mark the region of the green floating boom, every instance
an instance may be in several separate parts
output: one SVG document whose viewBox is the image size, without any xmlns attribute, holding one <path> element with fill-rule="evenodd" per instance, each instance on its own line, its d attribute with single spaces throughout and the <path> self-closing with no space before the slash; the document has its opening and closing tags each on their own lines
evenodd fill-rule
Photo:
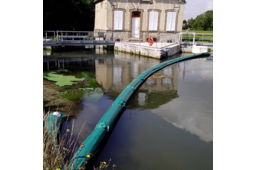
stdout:
<svg viewBox="0 0 255 170">
<path fill-rule="evenodd" d="M 205 53 L 195 54 L 166 61 L 148 69 L 144 71 L 125 88 L 120 94 L 96 125 L 95 129 L 92 132 L 86 139 L 83 143 L 83 144 L 76 152 L 72 158 L 70 162 L 69 167 L 71 167 L 71 170 L 77 170 L 82 164 L 86 164 L 86 160 L 95 154 L 101 142 L 112 127 L 116 119 L 121 112 L 122 110 L 125 106 L 127 102 L 134 92 L 144 83 L 147 78 L 159 70 L 174 63 L 184 60 L 193 58 L 198 57 L 206 56 L 210 56 L 210 52 Z"/>
<path fill-rule="evenodd" d="M 59 112 L 51 112 L 47 117 L 45 123 L 46 131 L 50 133 L 51 135 L 52 133 L 52 141 L 50 141 L 54 143 L 54 146 L 56 149 L 57 145 L 57 136 L 59 132 L 61 124 L 63 120 L 63 119 L 65 116 L 63 113 Z"/>
</svg>

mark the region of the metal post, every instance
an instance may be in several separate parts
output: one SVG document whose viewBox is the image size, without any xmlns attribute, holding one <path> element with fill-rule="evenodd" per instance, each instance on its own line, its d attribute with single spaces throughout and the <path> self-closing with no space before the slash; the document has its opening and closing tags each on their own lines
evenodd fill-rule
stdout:
<svg viewBox="0 0 255 170">
<path fill-rule="evenodd" d="M 195 35 L 196 33 L 194 31 L 193 36 L 194 34 L 193 41 L 193 47 L 195 44 Z"/>
<path fill-rule="evenodd" d="M 55 30 L 54 32 L 54 41 L 55 39 Z"/>
<path fill-rule="evenodd" d="M 180 46 L 182 43 L 182 31 L 180 34 Z"/>
<path fill-rule="evenodd" d="M 186 38 L 186 48 L 188 45 L 187 39 Z M 188 35 L 188 34 L 187 33 L 187 35 Z"/>
<path fill-rule="evenodd" d="M 189 35 L 189 44 L 190 42 L 190 33 Z"/>
<path fill-rule="evenodd" d="M 202 45 L 203 43 L 203 38 L 204 34 L 202 34 Z"/>
<path fill-rule="evenodd" d="M 47 31 L 46 33 L 46 45 L 47 43 Z"/>
</svg>

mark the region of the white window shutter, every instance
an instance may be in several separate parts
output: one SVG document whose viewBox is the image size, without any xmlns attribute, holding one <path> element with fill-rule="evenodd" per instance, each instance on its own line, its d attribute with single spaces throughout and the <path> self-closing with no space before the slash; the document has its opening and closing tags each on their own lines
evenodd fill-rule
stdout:
<svg viewBox="0 0 255 170">
<path fill-rule="evenodd" d="M 119 18 L 118 23 L 119 21 L 118 27 L 119 25 L 118 29 L 121 30 L 123 29 L 123 11 L 118 11 L 119 13 Z"/>
<path fill-rule="evenodd" d="M 167 17 L 166 30 L 169 31 L 175 31 L 176 21 L 176 12 L 167 12 Z"/>
<path fill-rule="evenodd" d="M 118 29 L 118 11 L 114 11 L 114 28 L 115 30 Z"/>
<path fill-rule="evenodd" d="M 171 25 L 172 12 L 167 12 L 167 17 L 166 30 L 169 31 L 170 31 Z"/>
<path fill-rule="evenodd" d="M 169 30 L 174 31 L 175 31 L 176 19 L 176 12 L 173 12 L 172 14 L 171 25 L 171 29 Z"/>
<path fill-rule="evenodd" d="M 158 12 L 154 12 L 154 19 L 153 26 L 153 30 L 157 30 L 158 22 Z"/>
<path fill-rule="evenodd" d="M 153 30 L 153 22 L 154 18 L 153 20 L 154 16 L 154 12 L 150 12 L 149 21 L 149 30 Z"/>
</svg>

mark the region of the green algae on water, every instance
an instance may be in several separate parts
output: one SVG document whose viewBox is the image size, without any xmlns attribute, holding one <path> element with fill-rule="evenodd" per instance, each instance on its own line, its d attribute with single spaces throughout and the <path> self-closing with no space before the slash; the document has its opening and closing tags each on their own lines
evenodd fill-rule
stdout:
<svg viewBox="0 0 255 170">
<path fill-rule="evenodd" d="M 77 89 L 70 89 L 63 92 L 59 93 L 60 96 L 69 100 L 73 101 L 77 101 L 81 100 L 84 96 L 93 96 L 93 98 L 98 99 L 102 97 L 103 96 L 103 92 L 101 88 L 79 88 Z"/>
<path fill-rule="evenodd" d="M 52 72 L 43 73 L 43 78 L 47 79 L 51 81 L 55 81 L 56 82 L 55 84 L 61 87 L 68 85 L 71 85 L 76 84 L 77 81 L 83 81 L 86 79 L 84 78 L 77 78 L 74 76 L 70 76 L 58 74 L 54 74 L 57 72 L 54 71 Z"/>
</svg>

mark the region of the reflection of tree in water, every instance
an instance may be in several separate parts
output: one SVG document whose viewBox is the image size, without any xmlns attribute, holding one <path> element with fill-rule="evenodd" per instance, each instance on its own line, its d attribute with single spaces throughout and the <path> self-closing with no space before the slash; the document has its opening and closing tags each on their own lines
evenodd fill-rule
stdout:
<svg viewBox="0 0 255 170">
<path fill-rule="evenodd" d="M 136 94 L 130 98 L 130 100 L 127 105 L 131 105 L 131 109 L 135 109 L 139 108 L 142 110 L 151 109 L 155 109 L 164 104 L 168 103 L 174 99 L 179 97 L 176 90 L 166 91 L 158 91 L 149 93 L 148 91 L 140 91 L 140 90 L 136 92 Z M 141 95 L 142 94 L 144 95 Z"/>
</svg>

